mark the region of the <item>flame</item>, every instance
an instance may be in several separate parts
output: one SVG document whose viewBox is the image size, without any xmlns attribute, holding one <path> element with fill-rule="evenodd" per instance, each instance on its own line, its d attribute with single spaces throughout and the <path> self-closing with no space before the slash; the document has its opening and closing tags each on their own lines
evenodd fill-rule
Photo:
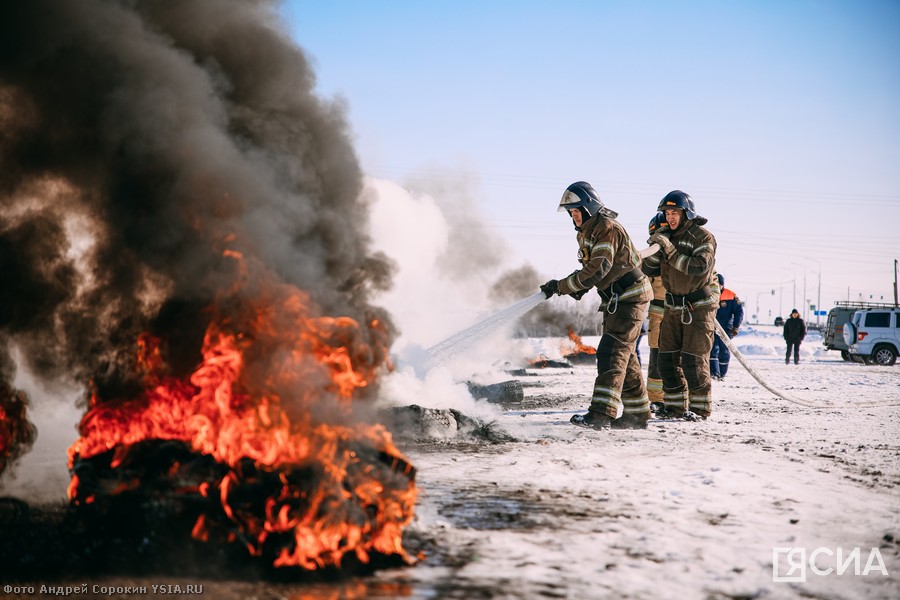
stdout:
<svg viewBox="0 0 900 600">
<path fill-rule="evenodd" d="M 540 355 L 538 358 L 528 361 L 528 366 L 539 368 L 546 368 L 553 361 L 544 355 Z"/>
<path fill-rule="evenodd" d="M 375 380 L 386 359 L 387 325 L 374 319 L 364 327 L 349 317 L 314 316 L 316 310 L 306 293 L 286 285 L 276 290 L 255 302 L 245 319 L 216 317 L 207 328 L 202 346 L 202 362 L 186 380 L 167 375 L 160 340 L 146 333 L 137 340 L 136 365 L 145 383 L 145 392 L 137 398 L 110 401 L 93 396 L 79 427 L 81 436 L 69 450 L 69 466 L 114 449 L 111 467 L 119 467 L 134 444 L 148 440 L 178 440 L 190 445 L 191 449 L 231 468 L 218 483 L 195 486 L 192 492 L 218 500 L 252 555 L 260 555 L 268 539 L 291 537 L 294 543 L 283 546 L 274 561 L 275 566 L 297 566 L 308 570 L 339 565 L 348 552 L 365 563 L 372 552 L 407 558 L 401 543 L 401 529 L 411 521 L 416 495 L 412 467 L 396 447 L 389 432 L 382 425 L 350 424 L 351 402 Z M 233 496 L 244 480 L 243 466 L 249 458 L 260 472 L 277 473 L 280 489 L 265 500 L 264 516 L 250 515 Z M 362 447 L 403 476 L 403 484 L 387 484 L 359 452 Z M 74 505 L 94 502 L 74 474 L 67 492 Z M 193 527 L 192 537 L 204 541 L 210 538 L 209 519 L 201 515 Z M 296 485 L 297 473 L 316 473 L 317 486 Z M 356 505 L 376 518 L 369 520 L 349 517 Z M 131 483 L 111 492 L 116 493 L 139 483 Z"/>
<path fill-rule="evenodd" d="M 583 343 L 580 337 L 575 332 L 573 328 L 569 326 L 568 331 L 568 339 L 574 344 L 574 348 L 564 342 L 561 345 L 561 351 L 564 356 L 569 356 L 575 354 L 587 354 L 592 355 L 596 354 L 596 349 Z"/>
</svg>

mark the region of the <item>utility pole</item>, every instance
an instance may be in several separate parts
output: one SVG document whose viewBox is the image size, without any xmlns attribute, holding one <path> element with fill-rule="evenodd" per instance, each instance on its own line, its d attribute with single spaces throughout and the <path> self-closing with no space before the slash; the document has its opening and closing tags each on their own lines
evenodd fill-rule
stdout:
<svg viewBox="0 0 900 600">
<path fill-rule="evenodd" d="M 809 321 L 808 308 L 809 310 L 809 300 L 807 294 L 807 288 L 806 284 L 807 280 L 806 275 L 806 270 L 804 269 L 803 289 L 804 307 L 803 313 L 804 315 L 804 321 L 808 323 Z"/>
<path fill-rule="evenodd" d="M 816 314 L 817 320 L 816 318 L 817 329 L 819 326 L 819 320 L 820 314 L 823 310 L 821 306 L 821 264 L 820 266 L 818 276 L 818 290 L 817 297 Z M 896 290 L 896 284 L 895 287 Z"/>
<path fill-rule="evenodd" d="M 809 309 L 809 299 L 807 295 L 807 270 L 806 265 L 794 262 L 792 265 L 803 269 L 803 284 L 802 295 L 800 300 L 803 304 L 803 308 L 798 308 L 796 301 L 796 284 L 797 286 L 796 277 L 796 268 L 794 271 L 795 276 L 794 281 L 794 290 L 795 294 L 794 307 L 799 309 L 801 317 L 808 323 L 809 319 L 808 311 Z"/>
<path fill-rule="evenodd" d="M 760 297 L 763 295 L 770 295 L 774 296 L 776 290 L 773 289 L 757 293 L 756 308 L 756 324 L 760 324 Z"/>
<path fill-rule="evenodd" d="M 757 325 L 758 323 L 759 325 L 760 318 L 759 320 L 760 314 L 760 305 L 759 300 L 761 293 L 757 293 L 756 309 L 755 313 Z"/>
<path fill-rule="evenodd" d="M 783 314 L 783 283 L 779 282 L 779 311 L 778 316 L 782 316 Z"/>
<path fill-rule="evenodd" d="M 821 300 L 821 288 L 822 266 L 820 261 L 816 259 L 811 260 L 816 263 L 818 268 L 816 272 L 817 276 L 817 297 L 815 306 L 816 326 L 818 329 L 820 325 L 819 317 L 822 311 Z"/>
<path fill-rule="evenodd" d="M 895 259 L 894 264 L 894 302 L 895 306 L 900 305 L 898 302 L 898 261 L 899 260 Z"/>
</svg>

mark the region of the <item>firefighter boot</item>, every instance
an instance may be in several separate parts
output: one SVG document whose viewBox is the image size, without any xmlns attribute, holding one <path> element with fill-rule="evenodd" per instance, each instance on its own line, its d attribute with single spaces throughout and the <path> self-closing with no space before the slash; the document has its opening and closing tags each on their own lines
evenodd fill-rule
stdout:
<svg viewBox="0 0 900 600">
<path fill-rule="evenodd" d="M 573 415 L 570 420 L 572 424 L 580 427 L 589 428 L 597 430 L 610 430 L 612 419 L 608 415 L 591 411 L 583 415 L 579 414 Z"/>
<path fill-rule="evenodd" d="M 612 421 L 611 426 L 614 429 L 647 429 L 650 416 L 650 412 L 643 414 L 627 413 L 618 419 Z"/>
</svg>

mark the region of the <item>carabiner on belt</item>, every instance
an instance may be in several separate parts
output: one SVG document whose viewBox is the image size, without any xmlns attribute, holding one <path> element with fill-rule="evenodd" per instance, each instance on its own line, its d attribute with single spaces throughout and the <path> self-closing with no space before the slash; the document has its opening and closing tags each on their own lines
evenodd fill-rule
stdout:
<svg viewBox="0 0 900 600">
<path fill-rule="evenodd" d="M 607 303 L 607 307 L 606 312 L 609 314 L 613 314 L 617 311 L 619 294 L 614 292 L 612 296 Z"/>
</svg>

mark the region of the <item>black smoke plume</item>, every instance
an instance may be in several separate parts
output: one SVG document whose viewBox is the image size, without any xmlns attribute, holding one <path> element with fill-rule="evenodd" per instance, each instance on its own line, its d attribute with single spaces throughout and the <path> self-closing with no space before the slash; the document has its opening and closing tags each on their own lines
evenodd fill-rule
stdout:
<svg viewBox="0 0 900 600">
<path fill-rule="evenodd" d="M 257 271 L 308 292 L 327 315 L 347 315 L 361 321 L 386 317 L 368 302 L 370 292 L 390 286 L 389 261 L 369 250 L 366 207 L 360 202 L 361 170 L 349 140 L 343 107 L 314 95 L 315 79 L 306 58 L 280 27 L 274 2 L 256 0 L 2 0 L 0 10 L 0 356 L 9 357 L 12 347 L 37 378 L 88 383 L 99 400 L 126 397 L 136 391 L 135 343 L 144 331 L 161 338 L 165 360 L 175 375 L 185 375 L 196 365 L 213 302 L 227 292 L 231 297 L 216 310 L 226 312 L 254 294 Z M 9 397 L 24 398 L 12 386 L 14 364 L 0 371 L 0 389 Z M 246 258 L 241 267 L 233 258 L 236 252 Z"/>
</svg>

